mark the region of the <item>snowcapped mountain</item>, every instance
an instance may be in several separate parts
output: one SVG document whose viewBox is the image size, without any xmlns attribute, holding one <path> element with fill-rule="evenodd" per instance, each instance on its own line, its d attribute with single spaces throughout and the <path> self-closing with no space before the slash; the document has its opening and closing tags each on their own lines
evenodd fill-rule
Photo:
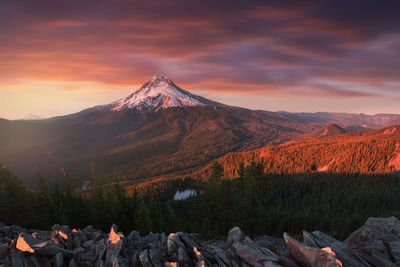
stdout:
<svg viewBox="0 0 400 267">
<path fill-rule="evenodd" d="M 201 106 L 208 105 L 212 102 L 202 97 L 194 95 L 187 91 L 180 88 L 176 85 L 168 78 L 158 74 L 156 74 L 138 90 L 129 96 L 114 103 L 111 110 L 115 111 L 119 111 L 127 109 L 135 109 L 139 111 L 157 111 L 173 107 Z"/>
</svg>

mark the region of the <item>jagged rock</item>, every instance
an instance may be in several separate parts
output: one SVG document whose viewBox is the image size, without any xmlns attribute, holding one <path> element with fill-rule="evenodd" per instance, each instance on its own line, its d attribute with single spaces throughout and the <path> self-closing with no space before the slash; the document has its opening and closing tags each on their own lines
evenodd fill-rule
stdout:
<svg viewBox="0 0 400 267">
<path fill-rule="evenodd" d="M 88 233 L 92 232 L 94 229 L 95 228 L 91 225 L 89 225 L 83 229 L 83 232 Z"/>
<path fill-rule="evenodd" d="M 84 241 L 83 246 L 84 248 L 89 250 L 90 249 L 94 246 L 94 242 L 93 240 L 89 240 L 85 242 Z"/>
<path fill-rule="evenodd" d="M 261 236 L 254 238 L 254 241 L 257 246 L 261 246 L 262 247 L 267 248 L 272 251 L 278 254 L 284 254 L 288 253 L 288 250 L 283 239 L 275 237 L 264 235 L 265 236 Z"/>
<path fill-rule="evenodd" d="M 174 261 L 178 261 L 178 248 L 186 246 L 180 241 L 179 236 L 179 234 L 173 233 L 172 233 L 168 236 L 167 241 L 167 250 L 168 254 Z"/>
<path fill-rule="evenodd" d="M 192 263 L 192 262 L 185 248 L 186 247 L 179 247 L 178 250 L 178 263 L 183 266 L 188 265 L 190 266 Z"/>
<path fill-rule="evenodd" d="M 336 257 L 335 253 L 328 247 L 320 249 L 318 248 L 310 247 L 298 241 L 291 237 L 286 233 L 284 233 L 284 238 L 286 243 L 289 248 L 290 254 L 300 263 L 305 266 L 316 267 L 342 267 L 343 265 Z"/>
<path fill-rule="evenodd" d="M 252 266 L 263 266 L 265 262 L 265 264 L 270 264 L 267 262 L 278 262 L 280 257 L 268 249 L 266 248 L 258 247 L 254 245 L 250 244 L 245 244 L 237 242 L 236 242 L 231 246 L 233 247 L 235 252 L 242 260 L 243 261 L 251 265 Z"/>
<path fill-rule="evenodd" d="M 356 250 L 357 253 L 367 262 L 369 263 L 364 266 L 370 266 L 389 267 L 393 267 L 397 266 L 397 265 L 383 258 L 373 255 L 369 254 L 366 252 L 362 250 Z"/>
<path fill-rule="evenodd" d="M 117 230 L 117 226 L 115 225 L 114 224 L 111 228 L 108 240 L 108 244 L 107 247 L 110 252 L 115 255 L 118 256 L 121 250 L 123 245 L 123 241 L 122 238 L 124 237 L 122 233 L 118 233 Z"/>
<path fill-rule="evenodd" d="M 241 231 L 239 227 L 236 226 L 229 231 L 226 243 L 229 245 L 235 242 L 240 242 L 244 240 L 245 236 L 242 231 Z"/>
<path fill-rule="evenodd" d="M 218 264 L 218 266 L 230 266 L 231 262 L 231 261 L 227 256 L 225 251 L 221 248 L 217 246 L 210 244 L 206 244 L 208 245 L 203 246 L 200 251 L 201 253 L 204 257 L 207 262 L 214 263 Z"/>
<path fill-rule="evenodd" d="M 64 258 L 62 253 L 61 252 L 57 253 L 54 257 L 54 265 L 57 267 L 61 267 L 63 266 Z"/>
<path fill-rule="evenodd" d="M 345 244 L 337 240 L 330 236 L 319 231 L 313 231 L 312 236 L 313 240 L 319 248 L 330 247 L 335 253 L 338 259 L 346 266 L 369 266 L 369 264 L 356 252 L 352 250 Z"/>
<path fill-rule="evenodd" d="M 78 267 L 78 266 L 75 261 L 74 259 L 70 259 L 72 260 L 70 261 L 68 266 L 71 267 Z"/>
<path fill-rule="evenodd" d="M 0 260 L 4 259 L 7 255 L 7 245 L 1 242 L 0 243 Z"/>
<path fill-rule="evenodd" d="M 133 241 L 137 241 L 141 239 L 141 237 L 139 233 L 140 232 L 134 231 L 132 231 L 127 237 L 128 239 Z"/>
<path fill-rule="evenodd" d="M 95 253 L 99 262 L 100 259 L 102 259 L 107 247 L 106 243 L 107 242 L 103 239 L 98 242 L 97 243 L 95 249 Z"/>
<path fill-rule="evenodd" d="M 47 243 L 49 242 L 37 239 L 26 233 L 22 232 L 23 233 L 20 233 L 17 240 L 16 247 L 17 249 L 23 252 L 35 253 L 38 248 L 41 248 L 47 245 Z"/>
<path fill-rule="evenodd" d="M 374 240 L 381 240 L 387 242 L 400 241 L 400 224 L 399 220 L 394 217 L 382 218 L 372 218 L 368 218 L 364 225 L 350 235 L 344 242 L 346 244 L 351 248 L 360 248 L 366 246 L 370 242 Z"/>
<path fill-rule="evenodd" d="M 108 263 L 104 264 L 107 266 L 118 267 L 126 267 L 128 266 L 125 259 L 122 258 L 115 255 L 111 255 L 111 262 L 110 260 L 111 265 L 107 264 Z M 150 265 L 143 265 L 146 266 L 152 266 Z"/>
<path fill-rule="evenodd" d="M 316 242 L 312 234 L 306 231 L 303 231 L 303 242 L 307 245 L 311 247 L 317 247 L 317 248 L 319 247 Z"/>
<path fill-rule="evenodd" d="M 157 249 L 150 249 L 149 252 L 148 256 L 150 261 L 153 265 L 154 266 L 162 266 L 162 256 L 161 252 Z"/>
<path fill-rule="evenodd" d="M 285 234 L 285 240 L 276 237 L 264 236 L 257 237 L 253 240 L 247 236 L 237 226 L 230 230 L 226 242 L 221 240 L 210 243 L 199 241 L 195 235 L 181 232 L 170 234 L 167 238 L 164 234 L 150 233 L 144 237 L 140 236 L 138 232 L 133 231 L 125 238 L 123 234 L 117 232 L 117 226 L 113 225 L 108 235 L 90 226 L 83 230 L 75 229 L 71 230 L 68 226 L 53 225 L 52 231 L 27 230 L 17 226 L 0 226 L 0 258 L 1 262 L 27 267 L 34 266 L 55 266 L 59 267 L 66 266 L 74 267 L 79 266 L 97 266 L 101 267 L 124 266 L 218 266 L 248 267 L 253 266 L 279 266 L 298 267 L 297 262 L 303 266 L 354 266 L 398 266 L 394 263 L 400 264 L 400 222 L 392 217 L 384 219 L 371 218 L 345 242 L 341 242 L 328 235 L 318 231 L 310 233 L 303 231 L 304 244 Z M 350 243 L 355 247 L 348 247 Z"/>
<path fill-rule="evenodd" d="M 396 263 L 400 264 L 400 241 L 393 241 L 395 242 L 391 242 L 387 245 L 389 245 L 391 254 Z"/>
<path fill-rule="evenodd" d="M 142 251 L 139 255 L 139 259 L 142 265 L 145 266 L 152 266 L 152 264 L 149 258 L 149 255 L 148 250 L 146 250 Z"/>
</svg>

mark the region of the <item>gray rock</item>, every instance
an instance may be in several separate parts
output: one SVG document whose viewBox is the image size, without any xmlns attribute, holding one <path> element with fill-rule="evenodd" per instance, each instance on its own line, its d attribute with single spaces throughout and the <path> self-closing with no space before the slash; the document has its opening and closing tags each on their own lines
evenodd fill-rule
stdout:
<svg viewBox="0 0 400 267">
<path fill-rule="evenodd" d="M 153 266 L 162 266 L 163 261 L 162 258 L 163 258 L 161 252 L 157 249 L 152 249 L 154 248 L 150 249 L 148 255 L 149 259 Z"/>
<path fill-rule="evenodd" d="M 141 240 L 141 236 L 140 236 L 139 232 L 135 231 L 132 231 L 127 237 L 128 239 L 133 241 L 137 241 Z"/>
<path fill-rule="evenodd" d="M 316 266 L 325 267 L 342 267 L 343 265 L 336 257 L 335 253 L 328 247 L 320 249 L 318 248 L 310 247 L 302 243 L 291 237 L 286 233 L 284 233 L 284 238 L 286 243 L 289 248 L 290 253 L 293 258 L 300 263 L 305 266 L 310 267 L 318 267 Z"/>
<path fill-rule="evenodd" d="M 192 262 L 185 248 L 186 247 L 179 247 L 178 250 L 178 263 L 183 266 L 188 265 L 192 265 Z"/>
<path fill-rule="evenodd" d="M 47 245 L 47 243 L 49 242 L 37 239 L 26 233 L 23 232 L 19 234 L 16 244 L 16 248 L 21 251 L 24 252 L 32 253 L 36 253 L 36 250 L 43 247 Z"/>
<path fill-rule="evenodd" d="M 400 222 L 395 217 L 381 218 L 372 218 L 368 218 L 364 225 L 351 234 L 352 235 L 343 242 L 351 248 L 360 248 L 366 246 L 370 242 L 374 240 L 381 240 L 385 242 L 389 242 L 400 241 Z"/>
<path fill-rule="evenodd" d="M 25 260 L 23 256 L 19 254 L 16 254 L 12 256 L 12 262 L 14 267 L 25 267 Z"/>
<path fill-rule="evenodd" d="M 244 240 L 245 236 L 242 231 L 241 231 L 239 227 L 236 226 L 229 231 L 227 239 L 227 242 L 226 242 L 228 246 L 234 243 L 235 242 L 240 242 Z"/>
<path fill-rule="evenodd" d="M 381 240 L 374 240 L 370 242 L 365 246 L 361 249 L 371 255 L 378 256 L 376 257 L 382 258 L 388 261 L 390 261 L 392 260 L 392 256 L 390 252 L 383 241 Z"/>
<path fill-rule="evenodd" d="M 54 265 L 57 267 L 61 267 L 63 266 L 64 258 L 62 253 L 61 252 L 57 253 L 54 257 L 53 262 L 54 260 Z"/>
<path fill-rule="evenodd" d="M 115 225 L 113 225 L 110 230 L 109 236 L 108 238 L 107 247 L 108 251 L 109 251 L 116 256 L 118 256 L 122 248 L 123 244 L 123 239 L 124 237 L 122 233 L 118 233 L 117 230 L 117 226 Z"/>
<path fill-rule="evenodd" d="M 303 242 L 307 245 L 311 247 L 317 247 L 318 249 L 318 246 L 312 234 L 306 231 L 303 231 Z"/>
<path fill-rule="evenodd" d="M 179 234 L 173 233 L 172 233 L 168 236 L 167 241 L 167 251 L 169 256 L 170 256 L 173 261 L 177 261 L 178 259 L 178 249 L 181 247 L 185 247 L 185 246 L 181 241 L 179 238 Z"/>
<path fill-rule="evenodd" d="M 283 254 L 288 253 L 288 250 L 283 239 L 281 238 L 274 237 L 265 235 L 257 237 L 254 238 L 255 245 L 267 248 L 272 251 L 278 254 Z"/>
<path fill-rule="evenodd" d="M 378 256 L 370 254 L 361 249 L 358 250 L 354 250 L 367 262 L 368 262 L 369 265 L 383 267 L 393 267 L 398 266 L 392 262 Z"/>
<path fill-rule="evenodd" d="M 319 231 L 315 231 L 311 233 L 313 238 L 317 246 L 321 248 L 326 247 L 330 247 L 335 253 L 338 259 L 346 266 L 370 266 L 357 252 L 351 249 L 344 243 L 337 240 L 330 236 Z"/>
<path fill-rule="evenodd" d="M 396 263 L 400 263 L 400 241 L 395 241 L 393 242 L 389 242 L 390 251 L 392 256 Z"/>
<path fill-rule="evenodd" d="M 95 228 L 91 225 L 89 225 L 83 229 L 83 232 L 88 233 L 92 232 L 94 229 Z"/>
<path fill-rule="evenodd" d="M 140 262 L 142 265 L 143 266 L 152 266 L 152 264 L 149 258 L 149 254 L 148 250 L 146 250 L 142 251 L 139 255 L 139 258 Z"/>
<path fill-rule="evenodd" d="M 72 260 L 70 261 L 68 266 L 71 267 L 79 267 L 76 263 L 74 259 L 70 259 Z"/>
<path fill-rule="evenodd" d="M 98 242 L 97 243 L 95 249 L 95 253 L 97 257 L 98 260 L 102 259 L 106 250 L 107 245 L 106 244 L 106 240 L 103 239 Z"/>
<path fill-rule="evenodd" d="M 232 261 L 228 258 L 226 251 L 219 247 L 211 244 L 207 244 L 202 247 L 200 251 L 202 255 L 205 259 L 207 262 L 214 263 L 218 264 L 218 266 L 230 266 Z"/>
<path fill-rule="evenodd" d="M 5 243 L 0 242 L 0 260 L 2 260 L 6 257 L 8 253 L 8 248 L 7 250 L 8 245 L 4 244 Z"/>
<path fill-rule="evenodd" d="M 247 244 L 236 242 L 232 244 L 232 246 L 235 252 L 242 260 L 243 261 L 251 265 L 252 266 L 263 266 L 264 262 L 266 263 L 271 261 L 274 262 L 278 262 L 280 257 L 268 249 L 266 248 L 258 247 L 254 245 L 249 243 Z"/>
</svg>

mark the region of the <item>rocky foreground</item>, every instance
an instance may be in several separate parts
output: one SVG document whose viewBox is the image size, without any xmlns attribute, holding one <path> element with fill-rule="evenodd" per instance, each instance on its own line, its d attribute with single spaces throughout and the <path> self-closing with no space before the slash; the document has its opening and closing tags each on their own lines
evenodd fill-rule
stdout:
<svg viewBox="0 0 400 267">
<path fill-rule="evenodd" d="M 54 225 L 50 231 L 29 230 L 16 226 L 0 226 L 0 266 L 54 266 L 58 267 L 65 266 L 73 267 L 78 266 L 326 266 L 400 266 L 400 222 L 394 217 L 388 218 L 369 218 L 364 225 L 353 233 L 343 242 L 339 241 L 328 235 L 318 231 L 310 233 L 303 231 L 303 241 L 296 240 L 285 232 L 282 239 L 269 236 L 262 236 L 252 239 L 244 235 L 237 226 L 230 230 L 226 241 L 219 241 L 212 243 L 201 241 L 194 235 L 180 232 L 168 235 L 151 233 L 142 238 L 136 230 L 126 236 L 118 231 L 114 224 L 108 234 L 89 226 L 82 230 L 78 229 L 71 229 L 67 226 Z"/>
</svg>

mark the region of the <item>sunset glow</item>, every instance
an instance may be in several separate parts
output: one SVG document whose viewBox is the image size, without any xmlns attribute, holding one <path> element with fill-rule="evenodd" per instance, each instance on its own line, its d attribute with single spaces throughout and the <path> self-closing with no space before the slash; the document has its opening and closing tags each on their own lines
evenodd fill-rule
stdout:
<svg viewBox="0 0 400 267">
<path fill-rule="evenodd" d="M 399 17 L 400 5 L 398 1 L 324 1 L 319 4 L 311 4 L 307 1 L 278 1 L 276 5 L 263 1 L 202 1 L 198 3 L 184 0 L 164 1 L 105 1 L 101 0 L 75 1 L 20 1 L 4 0 L 0 4 L 0 117 L 11 119 L 21 118 L 30 113 L 46 117 L 70 113 L 99 104 L 106 104 L 120 99 L 139 87 L 155 73 L 161 73 L 171 78 L 181 87 L 197 94 L 228 104 L 256 109 L 296 111 L 324 111 L 364 113 L 400 113 L 400 21 Z"/>
</svg>

